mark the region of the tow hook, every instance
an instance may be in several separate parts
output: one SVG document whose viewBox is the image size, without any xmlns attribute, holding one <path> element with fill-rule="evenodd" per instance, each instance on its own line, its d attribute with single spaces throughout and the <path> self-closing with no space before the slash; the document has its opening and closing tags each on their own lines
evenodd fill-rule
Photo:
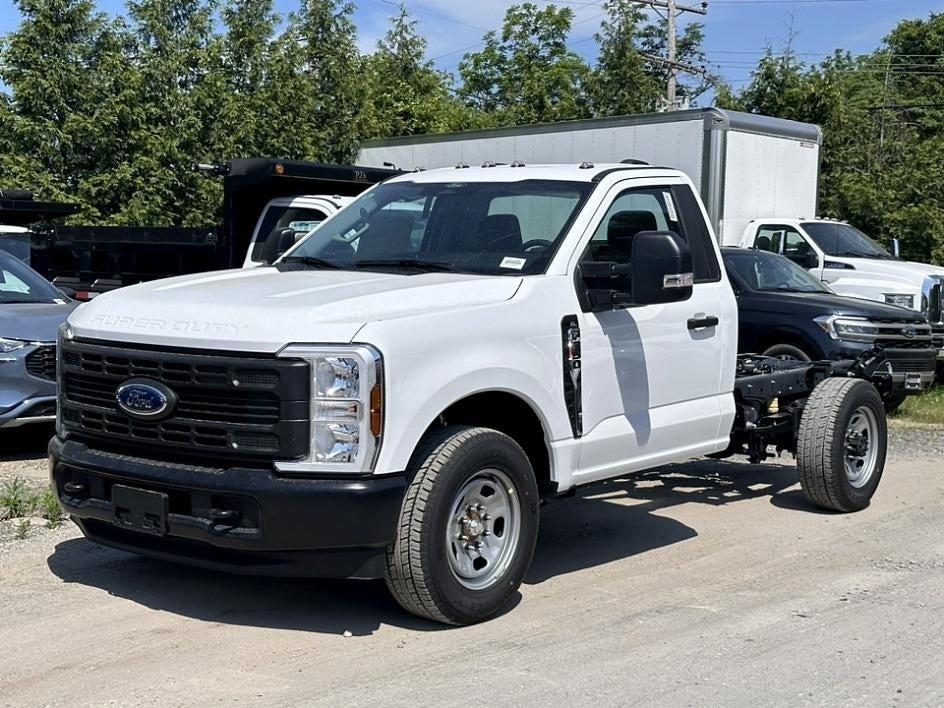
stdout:
<svg viewBox="0 0 944 708">
<path fill-rule="evenodd" d="M 227 510 L 216 508 L 211 508 L 209 511 L 209 516 L 213 525 L 231 526 L 235 526 L 239 518 L 239 512 L 235 510 Z"/>
</svg>

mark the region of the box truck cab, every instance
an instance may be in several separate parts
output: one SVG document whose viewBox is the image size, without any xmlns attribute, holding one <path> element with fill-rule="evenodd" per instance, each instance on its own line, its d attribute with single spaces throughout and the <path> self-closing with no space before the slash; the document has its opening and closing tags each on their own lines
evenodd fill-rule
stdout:
<svg viewBox="0 0 944 708">
<path fill-rule="evenodd" d="M 842 512 L 865 508 L 879 484 L 885 459 L 886 429 L 881 394 L 865 377 L 884 387 L 882 360 L 806 363 L 737 356 L 737 306 L 706 214 L 689 177 L 674 169 L 584 162 L 579 165 L 456 167 L 393 177 L 364 193 L 300 242 L 273 266 L 182 276 L 107 293 L 77 309 L 61 332 L 57 434 L 50 444 L 50 473 L 60 503 L 91 540 L 142 554 L 236 572 L 383 579 L 405 610 L 438 621 L 461 625 L 493 617 L 509 606 L 532 560 L 542 502 L 588 484 L 704 454 L 745 454 L 756 462 L 774 454 L 767 449 L 796 451 L 802 486 L 813 503 Z"/>
<path fill-rule="evenodd" d="M 944 268 L 931 265 L 900 260 L 852 225 L 837 220 L 769 217 L 752 220 L 745 228 L 740 245 L 781 254 L 809 270 L 838 294 L 891 304 L 922 313 L 931 324 L 940 361 L 944 361 L 944 295 Z"/>
</svg>

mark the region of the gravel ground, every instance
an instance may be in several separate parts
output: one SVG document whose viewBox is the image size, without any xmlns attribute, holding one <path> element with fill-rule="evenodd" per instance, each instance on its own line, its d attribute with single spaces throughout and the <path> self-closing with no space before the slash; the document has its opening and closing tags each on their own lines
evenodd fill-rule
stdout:
<svg viewBox="0 0 944 708">
<path fill-rule="evenodd" d="M 380 584 L 227 576 L 143 559 L 88 543 L 69 522 L 57 529 L 34 528 L 26 539 L 0 543 L 0 706 L 237 704 L 242 705 L 468 705 L 470 700 L 497 705 L 600 704 L 695 705 L 944 706 L 944 537 L 941 533 L 944 486 L 944 429 L 897 425 L 891 429 L 889 463 L 871 508 L 850 516 L 820 513 L 805 502 L 789 458 L 761 466 L 703 460 L 588 488 L 575 498 L 545 506 L 536 558 L 515 607 L 503 617 L 473 628 L 445 629 L 402 613 Z M 43 430 L 0 435 L 0 481 L 19 474 L 40 485 L 46 480 Z"/>
</svg>

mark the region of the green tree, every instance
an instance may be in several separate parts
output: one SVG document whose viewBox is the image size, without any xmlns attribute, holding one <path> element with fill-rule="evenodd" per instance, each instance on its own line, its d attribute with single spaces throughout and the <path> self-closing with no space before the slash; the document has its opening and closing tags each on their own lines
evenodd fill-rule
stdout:
<svg viewBox="0 0 944 708">
<path fill-rule="evenodd" d="M 500 38 L 494 31 L 484 36 L 485 47 L 480 51 L 466 55 L 458 68 L 463 84 L 459 93 L 469 105 L 479 110 L 496 112 L 501 122 L 520 124 L 553 121 L 585 117 L 588 113 L 586 86 L 590 71 L 583 59 L 568 49 L 566 43 L 573 19 L 573 10 L 549 5 L 541 9 L 531 3 L 511 6 L 506 13 Z"/>
<path fill-rule="evenodd" d="M 416 21 L 411 18 L 405 6 L 401 4 L 398 14 L 393 17 L 391 26 L 385 37 L 378 42 L 377 51 L 369 58 L 368 65 L 370 72 L 370 91 L 367 104 L 373 115 L 370 135 L 377 137 L 448 131 L 462 121 L 462 110 L 450 96 L 448 77 L 435 69 L 426 58 L 427 41 L 416 32 Z"/>
<path fill-rule="evenodd" d="M 607 15 L 596 38 L 599 48 L 597 63 L 590 76 L 590 93 L 592 109 L 595 116 L 608 116 L 647 112 L 655 109 L 663 95 L 663 88 L 653 74 L 647 70 L 647 63 L 640 53 L 640 28 L 645 16 L 639 5 L 627 0 L 610 0 L 602 6 Z"/>
<path fill-rule="evenodd" d="M 47 199 L 66 199 L 74 196 L 77 186 L 98 170 L 95 138 L 101 130 L 93 118 L 102 96 L 103 83 L 107 83 L 108 49 L 111 45 L 114 27 L 103 15 L 94 12 L 93 0 L 14 0 L 23 19 L 17 30 L 4 38 L 0 44 L 0 79 L 10 90 L 0 106 L 0 129 L 3 149 L 0 153 L 0 173 L 8 186 L 30 187 Z"/>
<path fill-rule="evenodd" d="M 297 41 L 301 54 L 296 58 L 291 48 L 282 44 L 285 59 L 301 59 L 305 85 L 294 84 L 292 88 L 308 90 L 292 92 L 299 101 L 295 106 L 283 105 L 285 110 L 302 110 L 311 138 L 306 154 L 294 155 L 328 162 L 349 163 L 354 158 L 368 118 L 362 110 L 367 92 L 366 67 L 356 47 L 356 30 L 351 17 L 354 7 L 352 3 L 341 0 L 301 0 L 299 11 L 291 16 L 287 38 Z M 280 89 L 273 85 L 270 89 L 270 97 Z"/>
<path fill-rule="evenodd" d="M 708 61 L 703 48 L 704 40 L 704 25 L 700 23 L 688 23 L 677 38 L 676 45 L 676 60 L 695 66 L 704 67 Z M 663 57 L 667 55 L 667 20 L 661 19 L 644 26 L 640 32 L 641 38 L 640 47 L 643 52 L 652 56 Z M 705 74 L 694 77 L 684 72 L 678 72 L 677 101 L 694 101 L 718 81 L 717 77 Z M 648 72 L 658 83 L 660 87 L 666 86 L 670 68 L 649 62 Z"/>
</svg>

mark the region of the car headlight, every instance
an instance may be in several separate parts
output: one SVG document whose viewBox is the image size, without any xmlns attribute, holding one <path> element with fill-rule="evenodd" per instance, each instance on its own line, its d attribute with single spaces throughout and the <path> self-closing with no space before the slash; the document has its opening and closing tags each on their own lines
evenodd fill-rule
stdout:
<svg viewBox="0 0 944 708">
<path fill-rule="evenodd" d="M 279 357 L 303 359 L 309 363 L 311 373 L 310 448 L 308 457 L 302 461 L 277 462 L 276 467 L 282 474 L 353 473 L 369 472 L 374 464 L 380 447 L 383 424 L 383 372 L 381 355 L 375 348 L 365 345 L 339 346 L 291 345 L 279 352 Z"/>
<path fill-rule="evenodd" d="M 22 340 L 0 337 L 0 353 L 10 353 L 18 350 L 28 345 L 30 343 Z"/>
<path fill-rule="evenodd" d="M 910 309 L 914 309 L 915 296 L 911 294 L 884 293 L 884 303 Z"/>
<path fill-rule="evenodd" d="M 840 317 L 834 315 L 815 317 L 814 322 L 833 339 L 859 341 L 872 341 L 879 335 L 879 329 L 875 324 L 864 318 L 850 317 Z"/>
</svg>

